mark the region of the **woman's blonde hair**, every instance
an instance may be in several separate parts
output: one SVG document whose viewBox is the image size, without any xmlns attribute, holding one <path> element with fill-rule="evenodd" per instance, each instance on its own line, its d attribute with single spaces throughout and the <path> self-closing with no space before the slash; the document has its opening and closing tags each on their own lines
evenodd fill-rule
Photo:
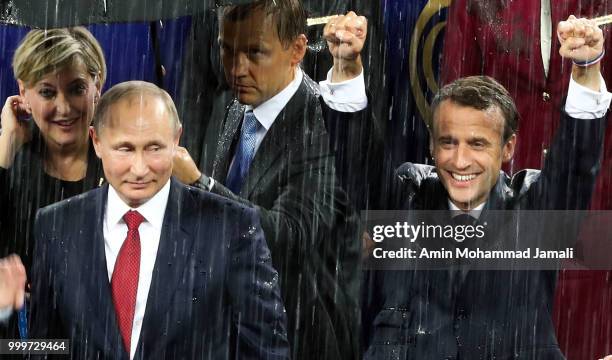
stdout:
<svg viewBox="0 0 612 360">
<path fill-rule="evenodd" d="M 40 30 L 31 30 L 21 42 L 14 55 L 12 64 L 15 78 L 24 82 L 26 86 L 32 86 L 46 75 L 76 64 L 83 63 L 92 77 L 99 79 L 101 89 L 106 79 L 106 65 L 103 52 L 98 42 L 92 34 L 84 27 L 67 28 Z"/>
</svg>

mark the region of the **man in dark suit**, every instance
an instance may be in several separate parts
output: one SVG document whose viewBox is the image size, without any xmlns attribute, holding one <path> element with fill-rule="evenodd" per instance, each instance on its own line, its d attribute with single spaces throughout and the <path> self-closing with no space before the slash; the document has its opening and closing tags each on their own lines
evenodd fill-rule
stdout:
<svg viewBox="0 0 612 360">
<path fill-rule="evenodd" d="M 600 165 L 605 126 L 604 117 L 612 96 L 606 89 L 599 72 L 603 46 L 603 33 L 592 21 L 572 18 L 559 24 L 560 54 L 574 61 L 572 80 L 559 131 L 542 171 L 529 170 L 521 172 L 511 178 L 500 172 L 502 164 L 511 160 L 516 142 L 517 110 L 507 90 L 493 79 L 486 77 L 471 77 L 458 80 L 442 88 L 433 101 L 433 121 L 430 128 L 432 154 L 437 166 L 405 164 L 398 170 L 394 208 L 409 210 L 443 210 L 441 216 L 451 216 L 447 210 L 459 210 L 461 219 L 471 215 L 470 223 L 485 223 L 498 210 L 544 210 L 587 209 Z M 363 347 L 366 359 L 487 359 L 498 358 L 535 359 L 564 359 L 556 341 L 551 315 L 556 276 L 555 271 L 476 270 L 451 268 L 446 270 L 414 271 L 373 271 L 368 274 L 364 293 L 363 322 Z M 546 240 L 524 232 L 522 237 L 536 241 Z M 507 234 L 494 233 L 486 241 L 495 241 Z M 516 223 L 509 229 L 521 228 L 524 223 Z"/>
<path fill-rule="evenodd" d="M 168 94 L 152 84 L 134 81 L 116 85 L 101 98 L 94 120 L 91 136 L 97 155 L 101 158 L 108 185 L 42 209 L 38 214 L 35 227 L 36 246 L 34 254 L 32 290 L 32 338 L 68 338 L 72 358 L 158 359 L 233 358 L 283 359 L 290 357 L 286 336 L 286 319 L 280 295 L 277 272 L 272 268 L 271 259 L 256 212 L 237 203 L 181 184 L 171 178 L 174 151 L 178 145 L 181 129 L 175 107 Z"/>
<path fill-rule="evenodd" d="M 356 223 L 356 215 L 336 175 L 334 150 L 327 128 L 352 127 L 367 110 L 367 99 L 364 88 L 360 52 L 366 37 L 367 21 L 353 13 L 336 18 L 326 28 L 335 63 L 327 81 L 320 87 L 304 74 L 299 66 L 306 51 L 307 40 L 304 34 L 306 18 L 299 0 L 266 1 L 225 8 L 222 13 L 219 42 L 225 74 L 236 98 L 219 113 L 213 113 L 214 128 L 209 127 L 199 169 L 191 161 L 178 165 L 183 171 L 179 178 L 188 183 L 198 180 L 198 186 L 257 208 L 275 267 L 279 271 L 282 294 L 288 312 L 289 336 L 293 357 L 299 359 L 357 359 L 358 353 L 358 299 L 360 244 Z M 366 131 L 352 131 L 350 140 L 366 142 L 377 135 Z M 358 167 L 367 164 L 367 159 L 356 154 L 347 154 Z M 364 171 L 349 167 L 362 177 L 367 177 Z M 339 130 L 335 133 L 339 138 L 348 132 Z M 334 122 L 342 124 L 338 126 L 328 126 Z"/>
</svg>

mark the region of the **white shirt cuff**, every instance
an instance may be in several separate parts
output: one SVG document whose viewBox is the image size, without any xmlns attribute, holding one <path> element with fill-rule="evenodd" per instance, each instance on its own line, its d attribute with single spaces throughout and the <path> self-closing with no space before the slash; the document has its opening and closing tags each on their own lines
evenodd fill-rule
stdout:
<svg viewBox="0 0 612 360">
<path fill-rule="evenodd" d="M 594 91 L 577 83 L 571 77 L 565 106 L 565 110 L 569 116 L 578 119 L 594 119 L 604 117 L 610 105 L 612 99 L 612 95 L 607 89 L 604 79 L 600 76 L 600 82 L 601 86 L 599 92 Z"/>
<path fill-rule="evenodd" d="M 0 308 L 0 323 L 2 323 L 7 322 L 11 315 L 13 310 L 11 307 L 6 307 L 8 308 Z"/>
<path fill-rule="evenodd" d="M 365 84 L 363 71 L 355 78 L 341 82 L 335 83 L 331 82 L 333 69 L 330 69 L 327 74 L 327 79 L 319 83 L 322 97 L 328 106 L 332 109 L 341 112 L 356 112 L 365 109 L 368 105 L 368 100 L 365 89 Z"/>
</svg>

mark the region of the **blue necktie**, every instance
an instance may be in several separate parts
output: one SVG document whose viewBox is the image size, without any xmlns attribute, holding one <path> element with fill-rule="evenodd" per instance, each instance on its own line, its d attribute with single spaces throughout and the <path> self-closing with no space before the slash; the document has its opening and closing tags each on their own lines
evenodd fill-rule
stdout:
<svg viewBox="0 0 612 360">
<path fill-rule="evenodd" d="M 226 181 L 227 187 L 234 193 L 239 194 L 252 161 L 255 153 L 256 139 L 256 133 L 260 125 L 252 110 L 248 110 L 245 114 L 241 130 L 241 134 L 232 166 L 228 174 Z"/>
</svg>

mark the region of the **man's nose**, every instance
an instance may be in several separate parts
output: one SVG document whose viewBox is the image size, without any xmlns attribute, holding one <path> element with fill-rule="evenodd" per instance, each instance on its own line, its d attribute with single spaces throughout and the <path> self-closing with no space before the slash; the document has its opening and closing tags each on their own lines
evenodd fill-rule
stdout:
<svg viewBox="0 0 612 360">
<path fill-rule="evenodd" d="M 136 152 L 134 155 L 132 164 L 131 169 L 131 171 L 136 177 L 141 178 L 145 176 L 146 176 L 149 171 L 149 167 L 145 156 L 142 152 Z"/>
<path fill-rule="evenodd" d="M 248 73 L 248 56 L 244 53 L 239 53 L 233 58 L 231 70 L 231 74 L 234 79 L 244 76 Z"/>
<path fill-rule="evenodd" d="M 471 154 L 470 150 L 468 146 L 463 144 L 459 144 L 456 149 L 453 159 L 453 164 L 456 169 L 464 169 L 468 168 L 471 164 L 472 160 L 471 158 Z"/>
</svg>

